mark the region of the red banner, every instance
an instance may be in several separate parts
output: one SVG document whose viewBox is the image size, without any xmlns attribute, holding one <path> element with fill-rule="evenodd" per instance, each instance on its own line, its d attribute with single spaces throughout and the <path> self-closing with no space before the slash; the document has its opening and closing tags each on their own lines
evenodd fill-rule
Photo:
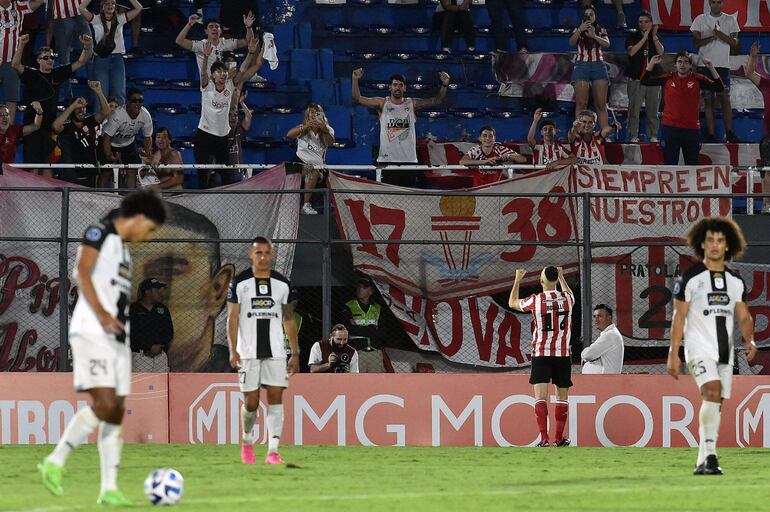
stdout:
<svg viewBox="0 0 770 512">
<path fill-rule="evenodd" d="M 663 29 L 670 30 L 689 31 L 695 18 L 704 12 L 704 7 L 708 5 L 707 1 L 677 0 L 642 0 L 642 6 L 653 15 L 653 23 L 661 25 Z M 735 16 L 742 31 L 749 32 L 766 31 L 770 24 L 770 2 L 756 0 L 724 0 L 722 12 Z"/>
<path fill-rule="evenodd" d="M 77 410 L 87 405 L 90 400 L 86 393 L 75 393 L 72 373 L 0 373 L 0 444 L 49 444 L 58 442 L 62 433 Z M 169 443 L 168 403 L 168 374 L 162 373 L 150 374 L 134 373 L 132 380 L 132 394 L 127 398 L 123 438 L 130 443 Z M 96 442 L 96 431 L 89 437 L 89 442 Z"/>
<path fill-rule="evenodd" d="M 292 377 L 284 397 L 285 413 L 282 444 L 470 446 L 533 446 L 538 437 L 528 376 L 508 374 L 415 374 L 379 375 L 305 374 Z M 566 434 L 578 446 L 696 447 L 698 414 L 701 398 L 692 377 L 685 376 L 676 381 L 667 376 L 608 375 L 593 376 L 573 375 L 575 386 L 571 389 Z M 235 374 L 134 374 L 132 397 L 128 398 L 124 437 L 129 443 L 240 444 L 240 409 L 242 398 Z M 88 396 L 72 392 L 72 374 L 0 374 L 0 444 L 55 444 L 77 407 L 85 405 Z M 719 446 L 770 447 L 770 377 L 735 377 L 731 397 L 722 406 Z M 265 404 L 261 404 L 256 427 L 258 442 L 265 442 Z"/>
</svg>

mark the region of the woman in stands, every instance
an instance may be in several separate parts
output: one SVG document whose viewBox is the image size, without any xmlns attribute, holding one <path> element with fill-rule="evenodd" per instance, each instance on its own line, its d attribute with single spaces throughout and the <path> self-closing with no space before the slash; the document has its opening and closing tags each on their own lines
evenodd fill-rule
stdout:
<svg viewBox="0 0 770 512">
<path fill-rule="evenodd" d="M 89 75 L 92 80 L 100 82 L 105 95 L 117 98 L 121 105 L 125 103 L 126 89 L 126 81 L 125 68 L 123 56 L 126 52 L 123 34 L 123 26 L 141 13 L 142 7 L 138 0 L 130 0 L 133 9 L 124 14 L 118 14 L 116 0 L 101 0 L 99 16 L 96 16 L 87 9 L 93 0 L 83 0 L 79 5 L 79 12 L 92 27 L 94 34 L 94 56 Z"/>
<path fill-rule="evenodd" d="M 589 7 L 583 11 L 583 21 L 575 30 L 569 40 L 570 45 L 577 47 L 577 51 L 573 74 L 576 119 L 577 114 L 587 109 L 589 90 L 592 92 L 594 104 L 600 125 L 602 129 L 608 127 L 607 96 L 609 78 L 602 51 L 610 46 L 606 30 L 599 25 L 596 18 L 595 8 Z"/>
<path fill-rule="evenodd" d="M 334 130 L 329 124 L 322 107 L 317 104 L 310 104 L 305 111 L 303 123 L 292 129 L 287 133 L 287 137 L 297 139 L 297 149 L 296 156 L 303 164 L 303 175 L 305 182 L 303 189 L 312 189 L 316 187 L 321 178 L 321 171 L 313 166 L 325 165 L 326 149 L 334 143 Z M 318 212 L 310 204 L 312 193 L 305 193 L 301 213 L 308 215 L 314 215 Z"/>
</svg>

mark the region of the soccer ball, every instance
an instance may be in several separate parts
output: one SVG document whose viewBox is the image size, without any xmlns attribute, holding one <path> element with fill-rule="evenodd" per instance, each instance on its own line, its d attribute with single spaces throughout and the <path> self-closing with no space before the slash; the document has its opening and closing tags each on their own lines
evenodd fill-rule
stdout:
<svg viewBox="0 0 770 512">
<path fill-rule="evenodd" d="M 171 505 L 175 504 L 181 499 L 184 489 L 184 477 L 177 471 L 170 468 L 163 468 L 153 471 L 146 479 L 144 485 L 145 493 L 152 505 Z"/>
</svg>

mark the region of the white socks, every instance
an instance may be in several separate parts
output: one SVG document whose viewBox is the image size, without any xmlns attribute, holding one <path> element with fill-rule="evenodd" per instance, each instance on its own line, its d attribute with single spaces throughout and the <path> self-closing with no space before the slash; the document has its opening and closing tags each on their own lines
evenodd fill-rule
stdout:
<svg viewBox="0 0 770 512">
<path fill-rule="evenodd" d="M 703 463 L 708 455 L 716 455 L 716 445 L 720 424 L 721 416 L 720 411 L 721 407 L 721 403 L 707 401 L 703 400 L 699 413 L 699 434 L 700 438 L 699 445 L 699 449 L 698 464 Z"/>
<path fill-rule="evenodd" d="M 98 447 L 100 456 L 101 468 L 101 493 L 111 490 L 117 489 L 117 476 L 123 443 L 122 430 L 122 426 L 101 421 L 100 425 L 98 439 Z"/>
<path fill-rule="evenodd" d="M 47 460 L 62 467 L 66 462 L 67 458 L 71 451 L 87 441 L 90 434 L 96 429 L 100 422 L 89 405 L 79 410 L 70 421 L 62 435 L 53 452 L 48 456 Z"/>
<path fill-rule="evenodd" d="M 274 405 L 269 405 L 267 415 L 267 430 L 269 439 L 268 446 L 268 453 L 274 453 L 278 451 L 278 448 L 282 431 L 284 415 L 284 409 L 283 404 L 278 404 Z"/>
<path fill-rule="evenodd" d="M 258 412 L 258 409 L 253 411 L 248 411 L 245 406 L 245 404 L 242 404 L 240 409 L 241 423 L 243 429 L 242 442 L 245 445 L 255 443 L 255 436 L 253 432 L 253 428 L 255 424 Z"/>
</svg>

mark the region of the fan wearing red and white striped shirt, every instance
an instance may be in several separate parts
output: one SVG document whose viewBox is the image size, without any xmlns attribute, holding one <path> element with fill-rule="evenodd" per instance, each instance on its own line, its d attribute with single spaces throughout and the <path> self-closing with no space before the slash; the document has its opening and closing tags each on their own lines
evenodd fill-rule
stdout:
<svg viewBox="0 0 770 512">
<path fill-rule="evenodd" d="M 609 82 L 609 77 L 606 64 L 603 57 L 602 50 L 610 47 L 610 43 L 606 31 L 597 22 L 595 9 L 589 7 L 583 10 L 583 17 L 582 22 L 575 30 L 569 40 L 570 46 L 575 46 L 577 50 L 572 76 L 574 86 L 575 106 L 576 115 L 588 107 L 589 89 L 593 97 L 593 102 L 599 117 L 600 125 L 604 127 L 608 126 L 607 107 L 607 97 Z"/>
<path fill-rule="evenodd" d="M 602 166 L 606 160 L 603 145 L 605 138 L 615 131 L 619 129 L 619 125 L 609 126 L 604 128 L 598 132 L 593 131 L 596 121 L 597 116 L 592 110 L 586 110 L 580 112 L 572 127 L 568 133 L 568 141 L 572 146 L 571 155 L 566 159 L 557 161 L 554 166 L 562 166 L 575 164 L 596 166 L 598 167 Z"/>
<path fill-rule="evenodd" d="M 548 418 L 548 384 L 552 382 L 555 386 L 557 398 L 555 409 L 556 427 L 554 446 L 567 446 L 571 443 L 563 434 L 568 412 L 568 392 L 572 385 L 570 348 L 572 311 L 575 303 L 574 296 L 564 277 L 562 267 L 547 266 L 541 271 L 540 280 L 543 291 L 520 300 L 519 295 L 520 283 L 526 274 L 526 270 L 517 270 L 509 301 L 509 307 L 522 312 L 531 312 L 534 317 L 534 324 L 531 374 L 529 382 L 534 385 L 535 405 L 535 413 L 541 439 L 537 446 L 544 447 L 550 446 L 547 424 Z"/>
<path fill-rule="evenodd" d="M 479 140 L 480 144 L 471 148 L 461 159 L 459 163 L 463 165 L 478 166 L 482 165 L 489 166 L 497 166 L 507 162 L 520 163 L 526 163 L 526 158 L 515 151 L 503 145 L 496 142 L 496 133 L 494 128 L 489 125 L 485 125 L 480 130 Z M 487 169 L 477 168 L 471 174 L 473 187 L 494 183 L 500 180 L 502 175 L 502 171 L 498 169 Z"/>
<path fill-rule="evenodd" d="M 549 168 L 555 168 L 564 167 L 556 162 L 568 158 L 570 153 L 569 148 L 561 142 L 555 140 L 558 129 L 554 121 L 547 119 L 540 124 L 540 132 L 542 136 L 542 142 L 538 143 L 535 137 L 535 132 L 542 117 L 543 113 L 542 109 L 538 107 L 533 116 L 533 121 L 529 130 L 527 140 L 533 152 L 533 161 L 534 165 L 544 165 Z"/>
</svg>

